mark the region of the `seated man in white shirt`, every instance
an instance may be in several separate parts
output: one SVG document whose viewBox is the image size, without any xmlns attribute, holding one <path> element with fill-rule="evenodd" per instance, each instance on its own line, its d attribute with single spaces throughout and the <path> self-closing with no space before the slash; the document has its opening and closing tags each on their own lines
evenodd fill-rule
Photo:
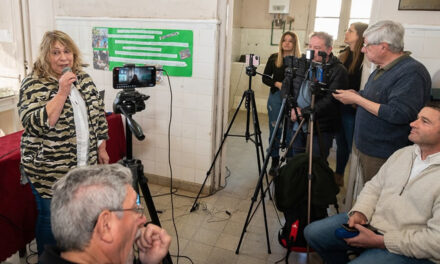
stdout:
<svg viewBox="0 0 440 264">
<path fill-rule="evenodd" d="M 378 264 L 403 263 L 440 263 L 440 102 L 430 102 L 419 113 L 417 119 L 410 124 L 411 130 L 408 138 L 415 144 L 396 151 L 386 162 L 372 180 L 367 183 L 357 199 L 356 203 L 348 215 L 343 213 L 312 223 L 305 228 L 304 234 L 309 244 L 327 263 L 346 263 L 350 262 L 346 251 L 354 251 L 360 255 L 349 263 L 372 263 Z M 335 231 L 345 223 L 358 230 L 358 234 L 351 238 L 336 238 Z M 362 226 L 369 223 L 370 229 Z"/>
</svg>

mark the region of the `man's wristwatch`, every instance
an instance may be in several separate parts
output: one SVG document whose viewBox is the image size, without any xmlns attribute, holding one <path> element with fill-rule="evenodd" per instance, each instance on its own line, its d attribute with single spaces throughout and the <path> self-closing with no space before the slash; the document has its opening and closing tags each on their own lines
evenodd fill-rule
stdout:
<svg viewBox="0 0 440 264">
<path fill-rule="evenodd" d="M 351 211 L 348 213 L 348 217 L 350 217 L 354 215 L 357 211 Z"/>
</svg>

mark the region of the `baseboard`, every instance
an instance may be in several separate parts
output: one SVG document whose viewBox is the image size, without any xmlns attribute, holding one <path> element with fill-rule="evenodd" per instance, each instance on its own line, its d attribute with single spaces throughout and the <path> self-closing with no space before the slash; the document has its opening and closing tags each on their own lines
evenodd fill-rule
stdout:
<svg viewBox="0 0 440 264">
<path fill-rule="evenodd" d="M 186 191 L 192 192 L 197 194 L 199 192 L 202 185 L 201 184 L 189 182 L 177 179 L 173 179 L 173 188 L 175 188 Z M 171 183 L 171 179 L 168 177 L 161 176 L 152 174 L 145 174 L 148 180 L 148 183 L 154 184 L 162 186 L 169 187 Z M 203 189 L 201 194 L 206 195 L 212 193 L 211 189 L 209 185 L 205 185 Z"/>
</svg>

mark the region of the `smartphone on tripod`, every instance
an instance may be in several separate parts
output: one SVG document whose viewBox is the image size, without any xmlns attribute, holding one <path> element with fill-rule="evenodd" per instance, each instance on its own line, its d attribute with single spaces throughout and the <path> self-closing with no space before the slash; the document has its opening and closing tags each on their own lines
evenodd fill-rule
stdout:
<svg viewBox="0 0 440 264">
<path fill-rule="evenodd" d="M 260 56 L 252 54 L 247 54 L 246 57 L 246 65 L 251 65 L 255 67 L 259 66 L 260 64 Z M 252 59 L 252 64 L 250 64 L 250 62 Z"/>
</svg>

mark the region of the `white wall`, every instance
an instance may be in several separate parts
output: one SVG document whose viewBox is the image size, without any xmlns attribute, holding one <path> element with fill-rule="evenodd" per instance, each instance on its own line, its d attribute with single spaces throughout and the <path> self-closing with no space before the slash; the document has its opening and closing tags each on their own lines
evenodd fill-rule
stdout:
<svg viewBox="0 0 440 264">
<path fill-rule="evenodd" d="M 215 19 L 217 16 L 217 0 L 131 0 L 127 1 L 113 0 L 56 0 L 54 3 L 55 15 L 59 16 L 106 17 L 133 18 L 148 18 L 171 19 Z"/>
<path fill-rule="evenodd" d="M 380 20 L 390 19 L 402 23 L 405 28 L 405 50 L 408 50 L 412 52 L 412 56 L 423 63 L 427 68 L 431 75 L 432 81 L 433 88 L 440 88 L 440 54 L 439 50 L 440 40 L 440 11 L 402 11 L 398 10 L 399 0 L 389 0 L 385 1 L 379 0 L 374 0 L 373 5 L 371 19 L 373 23 Z"/>
</svg>

